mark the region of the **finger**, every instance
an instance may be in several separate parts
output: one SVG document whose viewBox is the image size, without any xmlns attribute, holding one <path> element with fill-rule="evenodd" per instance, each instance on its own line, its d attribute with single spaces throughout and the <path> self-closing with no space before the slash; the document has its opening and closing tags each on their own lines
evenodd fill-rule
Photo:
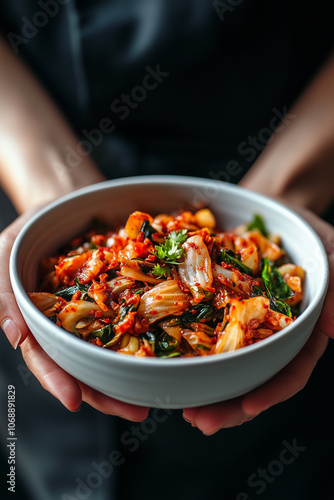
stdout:
<svg viewBox="0 0 334 500">
<path fill-rule="evenodd" d="M 322 332 L 331 338 L 334 338 L 334 291 L 328 293 L 326 297 L 321 315 L 319 319 L 318 325 Z"/>
<path fill-rule="evenodd" d="M 12 346 L 16 349 L 19 344 L 27 337 L 29 330 L 21 314 L 16 302 L 11 286 L 9 272 L 9 262 L 11 249 L 17 234 L 26 219 L 22 218 L 14 223 L 2 232 L 0 236 L 0 262 L 2 263 L 2 267 L 0 275 L 0 326 L 6 335 Z"/>
<path fill-rule="evenodd" d="M 140 421 L 147 417 L 148 412 L 147 408 L 133 406 L 126 403 L 123 403 L 106 396 L 78 381 L 61 368 L 47 355 L 37 342 L 35 338 L 30 334 L 26 339 L 21 346 L 23 357 L 29 369 L 36 377 L 44 388 L 60 401 L 65 407 L 71 411 L 78 411 L 83 400 L 101 412 L 112 415 L 116 415 L 129 420 Z"/>
<path fill-rule="evenodd" d="M 184 416 L 192 425 L 198 427 L 204 434 L 209 435 L 213 434 L 220 429 L 237 426 L 251 420 L 265 410 L 272 406 L 288 399 L 303 389 L 313 370 L 318 360 L 325 350 L 328 340 L 325 336 L 321 334 L 320 330 L 316 330 L 305 346 L 291 363 L 270 381 L 246 395 L 232 400 L 200 408 L 192 408 L 184 410 Z"/>
<path fill-rule="evenodd" d="M 329 290 L 326 297 L 321 315 L 319 319 L 319 326 L 323 333 L 327 335 L 332 338 L 334 338 L 334 253 L 330 253 L 328 256 L 330 275 Z"/>
<path fill-rule="evenodd" d="M 281 371 L 272 379 L 265 384 L 244 396 L 242 403 L 242 409 L 247 414 L 256 415 L 272 406 L 288 399 L 304 388 L 317 362 L 324 352 L 328 342 L 328 338 L 322 334 L 319 328 L 317 327 L 304 347 L 294 359 Z"/>
<path fill-rule="evenodd" d="M 99 411 L 106 414 L 118 416 L 125 419 L 138 422 L 144 420 L 148 415 L 149 409 L 145 407 L 132 405 L 124 402 L 122 402 L 107 396 L 93 389 L 81 382 L 79 382 L 82 392 L 84 401 Z"/>
<path fill-rule="evenodd" d="M 200 409 L 200 407 L 194 407 L 190 408 L 185 408 L 183 411 L 183 417 L 188 423 L 192 423 Z"/>
<path fill-rule="evenodd" d="M 302 216 L 313 228 L 319 236 L 323 244 L 328 255 L 332 254 L 334 250 L 334 230 L 333 226 L 321 218 L 311 211 L 307 209 L 301 207 L 297 205 L 293 205 L 290 203 L 284 203 Z"/>
<path fill-rule="evenodd" d="M 255 415 L 247 414 L 243 409 L 241 403 L 243 398 L 239 397 L 231 400 L 206 406 L 201 408 L 197 408 L 195 413 L 191 412 L 189 414 L 188 409 L 184 409 L 184 413 L 188 418 L 192 414 L 191 423 L 192 425 L 197 427 L 206 435 L 211 435 L 223 428 L 228 428 L 238 426 L 255 417 Z"/>
<path fill-rule="evenodd" d="M 62 403 L 65 407 L 71 411 L 77 411 L 80 407 L 82 399 L 81 389 L 76 379 L 71 376 L 56 364 L 44 351 L 30 333 L 21 345 L 21 349 L 23 357 L 30 371 L 34 374 L 41 384 L 43 388 L 49 392 Z"/>
</svg>

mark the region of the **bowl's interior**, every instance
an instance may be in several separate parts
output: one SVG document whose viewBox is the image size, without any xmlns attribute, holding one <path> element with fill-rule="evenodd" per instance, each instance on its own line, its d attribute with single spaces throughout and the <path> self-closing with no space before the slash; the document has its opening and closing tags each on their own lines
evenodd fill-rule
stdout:
<svg viewBox="0 0 334 500">
<path fill-rule="evenodd" d="M 314 314 L 319 314 L 328 279 L 328 273 L 326 256 L 320 240 L 313 230 L 299 217 L 281 205 L 265 197 L 229 184 L 201 179 L 178 177 L 152 177 L 122 179 L 103 183 L 76 192 L 49 206 L 34 217 L 22 231 L 13 248 L 11 267 L 11 273 L 15 291 L 19 299 L 19 304 L 23 302 L 26 308 L 34 307 L 27 296 L 26 291 L 36 291 L 38 286 L 38 267 L 42 258 L 54 254 L 57 249 L 84 230 L 93 217 L 101 215 L 116 226 L 123 225 L 131 211 L 139 210 L 154 214 L 173 211 L 179 208 L 198 208 L 205 205 L 212 209 L 220 228 L 227 229 L 248 221 L 257 213 L 263 216 L 270 232 L 278 233 L 282 238 L 282 243 L 294 262 L 304 268 L 307 274 L 302 310 L 308 309 L 296 322 L 307 321 Z M 288 335 L 288 330 L 294 329 L 294 324 L 251 348 L 256 348 L 267 343 L 276 342 L 279 337 Z M 46 321 L 43 316 L 40 321 Z"/>
<path fill-rule="evenodd" d="M 256 212 L 264 217 L 270 231 L 281 235 L 283 245 L 291 257 L 292 261 L 306 269 L 307 275 L 303 308 L 313 300 L 324 284 L 325 269 L 324 255 L 316 235 L 306 226 L 302 220 L 283 207 L 264 197 L 221 182 L 183 178 L 172 179 L 167 177 L 159 179 L 155 177 L 124 180 L 102 183 L 65 198 L 61 202 L 57 202 L 37 216 L 25 229 L 17 254 L 17 265 L 18 277 L 26 291 L 36 290 L 38 277 L 38 264 L 43 257 L 53 255 L 58 248 L 83 231 L 93 216 L 102 216 L 116 226 L 124 224 L 129 214 L 135 209 L 154 214 L 173 211 L 179 208 L 197 208 L 203 205 L 208 206 L 215 214 L 219 227 L 226 229 L 250 220 Z"/>
</svg>

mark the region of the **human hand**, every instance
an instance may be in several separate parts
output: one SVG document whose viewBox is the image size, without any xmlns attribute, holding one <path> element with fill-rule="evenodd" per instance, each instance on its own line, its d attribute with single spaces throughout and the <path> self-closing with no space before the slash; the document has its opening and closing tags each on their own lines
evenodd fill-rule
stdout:
<svg viewBox="0 0 334 500">
<path fill-rule="evenodd" d="M 19 310 L 11 287 L 9 273 L 9 261 L 11 248 L 18 233 L 35 211 L 30 211 L 21 216 L 3 231 L 0 235 L 0 261 L 2 265 L 2 271 L 0 275 L 0 325 L 14 349 L 20 346 L 23 357 L 29 369 L 36 377 L 44 388 L 60 401 L 70 411 L 79 410 L 82 400 L 101 412 L 112 415 L 116 415 L 128 420 L 141 421 L 147 416 L 148 409 L 143 407 L 135 406 L 112 399 L 87 386 L 74 378 L 57 365 L 43 350 L 32 335 Z"/>
<path fill-rule="evenodd" d="M 147 408 L 136 407 L 113 400 L 89 388 L 72 377 L 55 364 L 43 351 L 30 332 L 17 306 L 10 284 L 8 265 L 11 248 L 16 236 L 21 228 L 32 214 L 31 208 L 50 201 L 79 188 L 105 179 L 90 157 L 85 154 L 79 154 L 79 163 L 71 161 L 71 151 L 78 152 L 80 142 L 67 121 L 40 83 L 19 58 L 15 57 L 4 42 L 0 41 L 0 183 L 17 210 L 25 213 L 0 234 L 0 260 L 2 267 L 0 278 L 0 324 L 14 348 L 20 346 L 27 365 L 45 389 L 49 391 L 71 411 L 77 410 L 83 400 L 104 413 L 117 415 L 134 420 L 142 420 L 147 414 Z"/>
<path fill-rule="evenodd" d="M 199 428 L 205 435 L 211 435 L 223 428 L 234 427 L 252 419 L 267 409 L 290 398 L 303 389 L 311 375 L 315 366 L 325 350 L 328 342 L 328 337 L 334 338 L 334 228 L 309 211 L 296 207 L 292 207 L 312 225 L 322 240 L 328 255 L 330 271 L 330 278 L 329 287 L 322 312 L 313 332 L 308 341 L 296 357 L 282 370 L 268 382 L 247 394 L 231 400 L 203 407 L 185 409 L 183 413 L 184 418 L 194 426 Z"/>
</svg>

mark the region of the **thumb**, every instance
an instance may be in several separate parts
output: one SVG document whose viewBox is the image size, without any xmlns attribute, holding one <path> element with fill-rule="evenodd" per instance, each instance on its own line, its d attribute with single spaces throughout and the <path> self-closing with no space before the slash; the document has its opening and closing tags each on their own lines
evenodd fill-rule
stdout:
<svg viewBox="0 0 334 500">
<path fill-rule="evenodd" d="M 318 321 L 318 325 L 324 334 L 325 334 L 331 338 L 334 338 L 334 253 L 328 255 L 329 266 L 330 270 L 330 279 L 328 292 L 324 302 L 322 312 Z"/>
<path fill-rule="evenodd" d="M 29 330 L 21 314 L 16 302 L 11 285 L 9 273 L 9 262 L 11 250 L 16 237 L 18 233 L 25 223 L 30 218 L 30 214 L 25 214 L 17 219 L 0 234 L 0 260 L 1 264 L 0 281 L 0 326 L 6 335 L 10 343 L 15 349 L 21 344 L 28 334 Z"/>
</svg>

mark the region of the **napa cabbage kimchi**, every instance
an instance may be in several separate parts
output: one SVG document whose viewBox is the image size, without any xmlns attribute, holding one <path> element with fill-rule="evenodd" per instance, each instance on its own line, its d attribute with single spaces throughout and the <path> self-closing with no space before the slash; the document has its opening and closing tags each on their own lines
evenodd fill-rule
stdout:
<svg viewBox="0 0 334 500">
<path fill-rule="evenodd" d="M 58 326 L 91 344 L 127 355 L 167 358 L 211 355 L 235 350 L 258 342 L 273 335 L 292 323 L 299 313 L 299 307 L 303 297 L 304 269 L 291 262 L 281 243 L 279 235 L 269 233 L 261 216 L 255 215 L 249 223 L 227 230 L 217 228 L 215 217 L 208 207 L 194 212 L 185 210 L 170 214 L 153 215 L 138 211 L 131 213 L 123 227 L 111 229 L 101 222 L 97 222 L 83 235 L 75 238 L 55 256 L 45 258 L 41 264 L 41 289 L 28 295 L 40 311 Z"/>
</svg>

